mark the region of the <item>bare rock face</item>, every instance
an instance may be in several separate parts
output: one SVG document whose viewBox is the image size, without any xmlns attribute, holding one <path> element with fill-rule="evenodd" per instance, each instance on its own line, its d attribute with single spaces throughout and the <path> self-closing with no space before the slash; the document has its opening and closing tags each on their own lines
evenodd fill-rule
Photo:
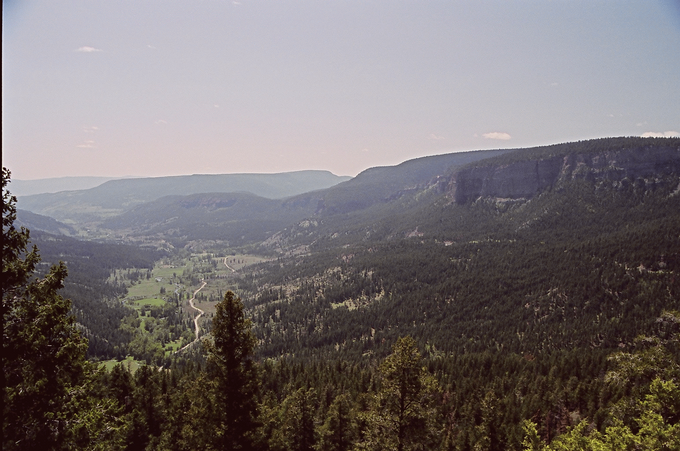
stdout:
<svg viewBox="0 0 680 451">
<path fill-rule="evenodd" d="M 518 162 L 508 165 L 473 168 L 459 172 L 454 178 L 453 197 L 457 203 L 464 203 L 480 197 L 521 198 L 530 198 L 539 192 L 555 183 L 559 176 L 562 168 L 562 162 L 554 158 L 549 160 L 529 161 Z"/>
<path fill-rule="evenodd" d="M 622 148 L 594 153 L 573 153 L 541 159 L 519 161 L 508 164 L 490 165 L 465 168 L 453 175 L 448 184 L 448 195 L 458 203 L 465 203 L 483 197 L 511 199 L 530 199 L 546 189 L 557 187 L 562 183 L 579 178 L 594 181 L 602 180 L 613 181 L 634 181 L 638 179 L 659 178 L 667 175 L 680 173 L 680 148 L 676 145 Z"/>
</svg>

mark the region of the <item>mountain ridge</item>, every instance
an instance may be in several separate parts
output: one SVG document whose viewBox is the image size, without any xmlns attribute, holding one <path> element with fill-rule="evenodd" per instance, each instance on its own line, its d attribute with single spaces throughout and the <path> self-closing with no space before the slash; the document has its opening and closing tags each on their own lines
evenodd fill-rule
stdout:
<svg viewBox="0 0 680 451">
<path fill-rule="evenodd" d="M 430 156 L 407 161 L 395 166 L 369 168 L 353 178 L 328 187 L 284 198 L 272 199 L 250 193 L 199 192 L 186 195 L 170 194 L 145 203 L 139 202 L 123 207 L 125 195 L 144 185 L 145 179 L 110 182 L 121 194 L 111 203 L 79 205 L 77 199 L 70 200 L 96 220 L 95 225 L 129 236 L 141 236 L 148 233 L 177 244 L 186 239 L 215 239 L 238 245 L 265 243 L 308 245 L 335 235 L 351 242 L 362 235 L 371 239 L 439 233 L 446 228 L 433 223 L 432 217 L 440 216 L 449 201 L 461 205 L 486 199 L 504 209 L 514 208 L 545 192 L 563 187 L 569 181 L 582 179 L 597 184 L 606 183 L 619 190 L 631 184 L 653 189 L 667 183 L 675 183 L 672 175 L 680 172 L 680 138 L 631 138 L 621 137 L 560 144 L 530 148 L 464 152 Z M 183 187 L 188 191 L 199 191 L 206 176 L 186 176 Z M 162 181 L 167 185 L 177 179 L 169 178 Z M 60 204 L 56 203 L 51 208 L 58 209 Z M 283 173 L 292 178 L 297 174 Z"/>
<path fill-rule="evenodd" d="M 295 171 L 275 174 L 241 174 L 197 175 L 111 180 L 89 190 L 72 191 L 19 197 L 17 206 L 22 209 L 49 216 L 66 223 L 99 221 L 104 218 L 115 216 L 137 205 L 169 195 L 186 195 L 205 192 L 248 192 L 268 198 L 283 198 L 332 186 L 350 178 L 337 176 L 328 171 Z"/>
<path fill-rule="evenodd" d="M 612 139 L 588 141 L 584 149 L 577 143 L 573 145 L 579 147 L 577 151 L 568 151 L 568 144 L 535 148 L 532 155 L 530 148 L 507 153 L 497 159 L 488 159 L 479 164 L 472 164 L 450 177 L 447 191 L 456 202 L 463 203 L 477 197 L 491 197 L 515 199 L 532 197 L 541 191 L 559 184 L 567 179 L 581 178 L 596 179 L 604 179 L 621 183 L 629 183 L 633 180 L 655 175 L 663 176 L 680 170 L 680 140 L 676 139 L 656 141 L 645 138 L 616 138 Z M 600 146 L 606 143 L 606 149 Z M 517 157 L 524 154 L 524 159 Z"/>
<path fill-rule="evenodd" d="M 55 193 L 63 191 L 70 191 L 88 189 L 98 186 L 110 180 L 125 179 L 131 177 L 108 177 L 86 176 L 70 176 L 65 177 L 56 177 L 30 180 L 16 179 L 12 179 L 12 192 L 17 197 L 41 194 Z"/>
</svg>

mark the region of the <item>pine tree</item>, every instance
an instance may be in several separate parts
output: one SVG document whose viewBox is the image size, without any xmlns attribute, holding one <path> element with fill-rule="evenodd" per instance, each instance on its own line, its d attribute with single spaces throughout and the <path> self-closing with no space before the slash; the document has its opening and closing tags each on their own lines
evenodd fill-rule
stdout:
<svg viewBox="0 0 680 451">
<path fill-rule="evenodd" d="M 340 394 L 335 398 L 330 406 L 324 422 L 318 429 L 319 435 L 318 451 L 348 451 L 352 446 L 356 438 L 357 427 L 356 420 L 349 396 L 346 394 Z"/>
<path fill-rule="evenodd" d="M 285 441 L 286 449 L 293 451 L 312 451 L 315 443 L 315 434 L 314 421 L 316 410 L 316 393 L 314 389 L 307 389 L 301 388 L 296 391 L 287 397 L 282 404 L 282 435 Z"/>
<path fill-rule="evenodd" d="M 115 448 L 116 423 L 109 416 L 113 410 L 113 401 L 102 401 L 93 396 L 96 379 L 94 367 L 85 359 L 87 341 L 80 334 L 70 313 L 71 303 L 58 294 L 67 275 L 67 269 L 63 263 L 53 266 L 42 279 L 33 274 L 40 258 L 37 248 L 28 251 L 29 231 L 24 228 L 17 230 L 14 226 L 16 215 L 16 197 L 11 195 L 7 189 L 11 173 L 3 167 L 2 180 L 3 199 L 2 212 L 3 231 L 2 300 L 3 334 L 2 352 L 3 418 L 3 449 L 59 449 L 92 448 L 108 440 L 108 448 Z"/>
<path fill-rule="evenodd" d="M 207 371 L 211 386 L 211 393 L 214 399 L 212 416 L 213 442 L 216 449 L 227 450 L 249 450 L 253 448 L 254 433 L 257 427 L 257 392 L 260 385 L 253 357 L 256 340 L 251 330 L 251 321 L 244 316 L 244 307 L 241 299 L 235 296 L 233 292 L 229 291 L 225 295 L 223 301 L 217 304 L 212 323 L 212 341 L 206 340 L 205 345 L 208 355 L 208 366 Z"/>
<path fill-rule="evenodd" d="M 435 396 L 439 389 L 436 381 L 421 365 L 421 357 L 414 339 L 408 336 L 398 339 L 393 348 L 393 353 L 384 360 L 380 367 L 381 379 L 381 387 L 374 400 L 374 404 L 368 415 L 368 431 L 363 441 L 357 445 L 358 449 L 374 450 L 391 449 L 399 451 L 426 449 L 432 448 L 438 441 L 435 421 L 437 417 L 434 407 Z"/>
</svg>

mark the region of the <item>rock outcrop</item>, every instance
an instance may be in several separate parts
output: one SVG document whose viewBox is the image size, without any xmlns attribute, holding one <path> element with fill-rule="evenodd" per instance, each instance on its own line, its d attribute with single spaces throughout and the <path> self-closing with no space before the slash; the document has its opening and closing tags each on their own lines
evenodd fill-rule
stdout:
<svg viewBox="0 0 680 451">
<path fill-rule="evenodd" d="M 571 153 L 544 158 L 523 160 L 505 164 L 491 164 L 467 167 L 455 173 L 449 180 L 447 194 L 457 203 L 465 203 L 479 198 L 530 199 L 546 189 L 557 187 L 562 183 L 579 178 L 593 181 L 604 180 L 622 182 L 650 178 L 659 179 L 665 175 L 680 174 L 680 143 L 674 139 L 669 145 L 655 146 L 644 146 L 614 149 L 593 153 Z"/>
</svg>

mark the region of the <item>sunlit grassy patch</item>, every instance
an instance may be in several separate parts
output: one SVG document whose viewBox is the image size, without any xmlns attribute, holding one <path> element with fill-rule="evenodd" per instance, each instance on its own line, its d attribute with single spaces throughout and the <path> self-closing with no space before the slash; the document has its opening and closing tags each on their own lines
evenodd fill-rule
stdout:
<svg viewBox="0 0 680 451">
<path fill-rule="evenodd" d="M 115 359 L 106 360 L 98 363 L 105 368 L 108 373 L 117 365 L 122 363 L 130 372 L 134 373 L 140 366 L 145 363 L 140 361 L 135 360 L 132 356 L 128 356 L 126 359 L 119 361 Z"/>
<path fill-rule="evenodd" d="M 149 297 L 154 295 L 159 294 L 161 285 L 162 284 L 153 279 L 145 280 L 132 286 L 128 287 L 128 296 L 145 296 Z"/>
<path fill-rule="evenodd" d="M 141 306 L 147 305 L 154 306 L 163 306 L 167 302 L 162 299 L 154 298 L 147 298 L 136 301 L 132 303 Z"/>
</svg>

